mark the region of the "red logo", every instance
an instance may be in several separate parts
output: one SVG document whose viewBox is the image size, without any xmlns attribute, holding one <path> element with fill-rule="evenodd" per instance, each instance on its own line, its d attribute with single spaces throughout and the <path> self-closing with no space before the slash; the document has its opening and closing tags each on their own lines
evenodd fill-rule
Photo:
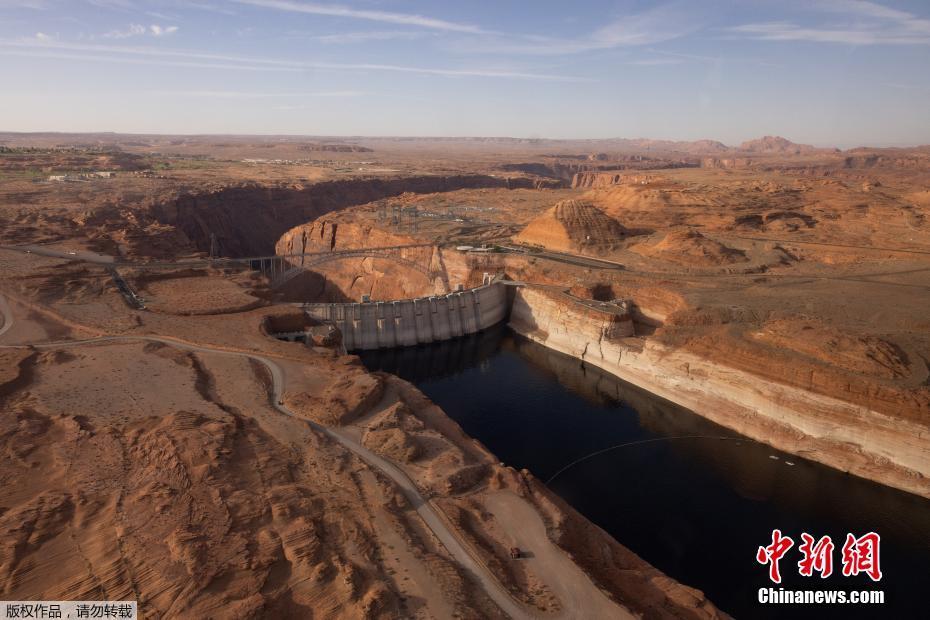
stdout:
<svg viewBox="0 0 930 620">
<path fill-rule="evenodd" d="M 798 550 L 804 555 L 798 563 L 800 575 L 810 577 L 815 570 L 820 573 L 821 578 L 828 578 L 833 573 L 833 559 L 832 555 L 834 546 L 830 536 L 824 536 L 815 543 L 815 538 L 807 533 L 802 533 L 801 537 L 803 541 Z"/>
<path fill-rule="evenodd" d="M 849 533 L 842 549 L 842 559 L 843 565 L 842 572 L 843 576 L 853 576 L 863 572 L 876 582 L 882 579 L 882 573 L 880 567 L 879 555 L 880 537 L 877 533 L 871 532 L 857 539 L 853 534 Z"/>
<path fill-rule="evenodd" d="M 858 538 L 853 533 L 848 533 L 842 549 L 842 575 L 848 577 L 864 573 L 877 583 L 882 579 L 880 564 L 880 537 L 878 533 L 870 532 Z M 830 536 L 824 536 L 818 539 L 806 532 L 801 534 L 801 544 L 797 547 L 802 557 L 797 563 L 800 576 L 811 577 L 816 571 L 822 578 L 826 578 L 833 574 L 833 554 L 835 546 Z M 756 561 L 760 564 L 769 566 L 769 579 L 775 583 L 782 583 L 779 562 L 794 545 L 794 539 L 783 534 L 778 528 L 772 532 L 772 540 L 770 544 L 757 550 Z"/>
<path fill-rule="evenodd" d="M 766 547 L 759 547 L 756 558 L 759 563 L 764 565 L 769 563 L 769 579 L 775 583 L 781 583 L 781 577 L 779 567 L 779 561 L 790 548 L 794 545 L 794 541 L 789 537 L 782 537 L 781 530 L 775 529 L 772 534 L 772 541 L 770 545 Z"/>
</svg>

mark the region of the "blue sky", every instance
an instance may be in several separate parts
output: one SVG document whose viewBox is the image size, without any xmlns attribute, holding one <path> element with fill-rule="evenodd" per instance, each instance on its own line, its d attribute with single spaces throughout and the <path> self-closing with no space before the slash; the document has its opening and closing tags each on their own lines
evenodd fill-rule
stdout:
<svg viewBox="0 0 930 620">
<path fill-rule="evenodd" d="M 498 0 L 494 1 L 348 0 L 342 4 L 289 0 L 0 0 L 0 130 L 108 131 L 178 133 L 274 133 L 328 135 L 432 135 L 578 138 L 643 137 L 670 139 L 718 139 L 731 144 L 769 133 L 817 145 L 930 144 L 930 2 L 878 2 L 859 0 L 677 0 L 654 2 L 627 0 Z"/>
</svg>

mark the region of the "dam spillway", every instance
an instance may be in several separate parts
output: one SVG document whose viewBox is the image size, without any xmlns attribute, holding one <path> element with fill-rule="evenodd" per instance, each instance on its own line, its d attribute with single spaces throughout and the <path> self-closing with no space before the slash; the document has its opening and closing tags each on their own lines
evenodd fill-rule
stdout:
<svg viewBox="0 0 930 620">
<path fill-rule="evenodd" d="M 400 347 L 435 343 L 480 332 L 503 321 L 509 313 L 508 287 L 499 280 L 487 278 L 482 286 L 441 295 L 393 301 L 366 301 L 355 303 L 308 303 L 303 306 L 305 313 L 314 319 L 337 326 L 342 335 L 342 342 L 347 351 Z"/>
</svg>

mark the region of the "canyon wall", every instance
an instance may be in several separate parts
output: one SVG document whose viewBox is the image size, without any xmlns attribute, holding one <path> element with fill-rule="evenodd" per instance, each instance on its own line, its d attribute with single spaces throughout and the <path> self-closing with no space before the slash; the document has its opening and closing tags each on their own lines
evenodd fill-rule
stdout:
<svg viewBox="0 0 930 620">
<path fill-rule="evenodd" d="M 472 289 L 450 293 L 446 295 L 396 301 L 337 304 L 307 304 L 304 309 L 313 318 L 335 324 L 342 333 L 343 343 L 347 351 L 397 347 L 437 342 L 475 333 L 501 322 L 507 316 L 508 304 L 507 286 L 495 282 Z"/>
<path fill-rule="evenodd" d="M 456 256 L 457 252 L 443 252 L 438 246 L 412 248 L 399 252 L 397 259 L 355 256 L 318 264 L 278 288 L 289 299 L 296 301 L 335 302 L 356 301 L 366 294 L 373 300 L 405 299 L 449 292 L 458 284 L 465 284 L 464 279 L 450 282 L 446 269 L 447 253 Z M 421 243 L 417 238 L 381 229 L 369 222 L 342 213 L 340 219 L 323 217 L 300 225 L 285 232 L 275 245 L 276 255 L 291 255 L 336 252 L 367 247 L 391 247 Z M 302 256 L 293 256 L 287 260 L 292 267 L 304 267 L 312 259 Z M 414 268 L 411 263 L 417 263 L 421 269 Z"/>
<path fill-rule="evenodd" d="M 184 241 L 203 253 L 211 250 L 211 234 L 216 236 L 220 256 L 236 257 L 271 255 L 279 238 L 288 230 L 332 211 L 410 192 L 415 193 L 433 193 L 475 188 L 509 188 L 533 184 L 528 180 L 509 179 L 482 175 L 457 175 L 453 176 L 423 176 L 396 178 L 379 178 L 327 181 L 309 185 L 266 185 L 254 183 L 222 187 L 215 190 L 181 194 L 174 199 L 151 206 L 152 215 L 159 225 L 174 227 Z"/>
<path fill-rule="evenodd" d="M 612 172 L 581 172 L 574 175 L 571 181 L 571 188 L 586 188 L 593 189 L 607 187 L 620 184 L 623 177 L 623 174 Z"/>
<path fill-rule="evenodd" d="M 590 316 L 598 310 L 540 290 L 521 288 L 516 292 L 509 325 L 519 333 L 546 346 L 599 367 L 629 382 L 755 440 L 850 473 L 926 497 L 930 497 L 930 456 L 927 452 L 928 428 L 916 422 L 894 418 L 862 406 L 776 382 L 655 341 L 605 337 L 601 324 Z"/>
<path fill-rule="evenodd" d="M 659 178 L 657 175 L 632 171 L 623 173 L 611 172 L 585 172 L 576 174 L 573 178 L 571 184 L 572 188 L 594 189 L 607 188 L 623 184 L 630 185 L 647 184 Z"/>
</svg>

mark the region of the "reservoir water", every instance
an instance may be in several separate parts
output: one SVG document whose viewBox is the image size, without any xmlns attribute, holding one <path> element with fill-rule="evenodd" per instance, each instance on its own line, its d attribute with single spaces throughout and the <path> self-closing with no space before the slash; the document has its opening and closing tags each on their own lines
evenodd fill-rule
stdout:
<svg viewBox="0 0 930 620">
<path fill-rule="evenodd" d="M 930 618 L 927 589 L 930 574 L 930 500 L 888 488 L 761 445 L 577 360 L 536 345 L 501 326 L 475 336 L 428 346 L 367 352 L 360 357 L 369 369 L 389 371 L 415 384 L 474 437 L 512 467 L 528 469 L 543 482 L 577 459 L 605 450 L 562 471 L 548 486 L 584 515 L 663 572 L 704 592 L 716 605 L 737 618 Z M 757 547 L 768 545 L 776 527 L 796 542 L 780 562 L 784 588 L 814 590 L 885 590 L 884 605 L 762 605 L 757 602 L 759 588 L 771 586 L 766 567 L 756 562 Z M 848 532 L 860 536 L 872 531 L 880 534 L 881 581 L 875 584 L 866 576 L 842 577 L 841 548 Z M 800 577 L 797 566 L 802 531 L 819 538 L 829 534 L 835 544 L 833 577 Z"/>
</svg>

